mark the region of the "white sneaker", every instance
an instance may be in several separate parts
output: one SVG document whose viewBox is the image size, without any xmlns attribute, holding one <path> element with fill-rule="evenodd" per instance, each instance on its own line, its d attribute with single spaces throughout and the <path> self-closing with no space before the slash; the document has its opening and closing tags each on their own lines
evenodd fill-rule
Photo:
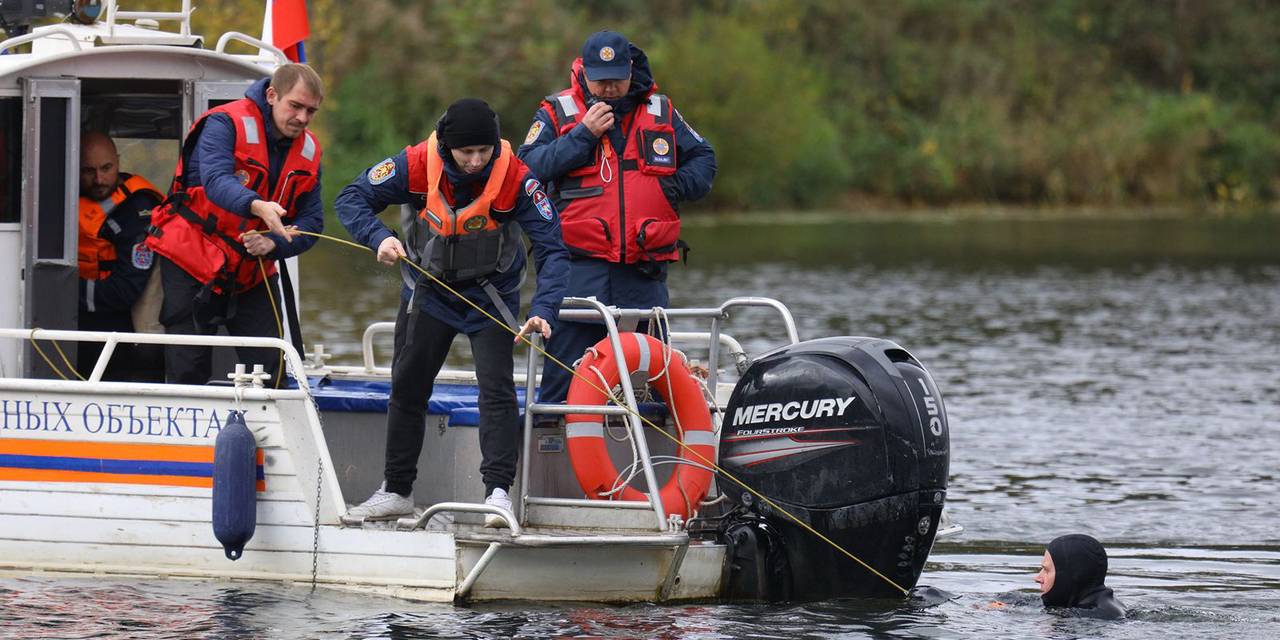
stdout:
<svg viewBox="0 0 1280 640">
<path fill-rule="evenodd" d="M 390 520 L 414 513 L 414 503 L 411 496 L 407 497 L 386 490 L 385 481 L 380 488 L 369 498 L 361 504 L 348 510 L 347 518 L 362 518 L 366 520 Z"/>
<path fill-rule="evenodd" d="M 498 507 L 510 512 L 512 511 L 512 503 L 506 491 L 501 488 L 495 488 L 491 494 L 485 499 L 485 504 L 489 506 Z M 484 524 L 488 528 L 499 528 L 508 527 L 505 519 L 495 514 L 486 514 Z"/>
</svg>

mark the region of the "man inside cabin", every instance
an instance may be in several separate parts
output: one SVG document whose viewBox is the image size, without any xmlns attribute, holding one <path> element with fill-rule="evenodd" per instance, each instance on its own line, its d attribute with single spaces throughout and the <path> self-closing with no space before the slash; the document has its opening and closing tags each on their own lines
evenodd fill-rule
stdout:
<svg viewBox="0 0 1280 640">
<path fill-rule="evenodd" d="M 89 131 L 81 136 L 78 261 L 80 273 L 78 327 L 82 331 L 135 332 L 132 310 L 142 296 L 152 272 L 153 253 L 145 244 L 152 209 L 163 200 L 162 194 L 145 177 L 120 172 L 118 152 L 113 140 L 103 132 Z M 158 381 L 163 379 L 163 351 L 156 345 L 120 343 L 103 375 L 106 380 Z M 80 342 L 77 363 L 79 372 L 87 378 L 104 346 L 101 342 Z"/>
<path fill-rule="evenodd" d="M 513 374 L 513 338 L 526 259 L 519 231 L 530 239 L 538 277 L 528 317 L 518 331 L 550 337 L 569 271 L 569 256 L 561 241 L 558 218 L 538 179 L 514 156 L 510 144 L 500 138 L 498 116 L 483 100 L 468 98 L 451 104 L 428 139 L 372 166 L 341 191 L 335 203 L 339 219 L 357 241 L 373 249 L 379 262 L 393 266 L 406 257 L 431 274 L 431 279 L 407 264 L 400 265 L 404 280 L 395 332 L 383 486 L 366 501 L 348 511 L 348 516 L 376 520 L 413 514 L 414 502 L 411 495 L 424 438 L 426 416 L 435 378 L 443 365 L 455 335 L 465 334 L 470 342 L 478 386 L 479 433 L 486 504 L 511 510 L 508 492 L 515 476 L 520 428 Z M 375 216 L 388 205 L 412 203 L 417 214 L 402 219 L 403 242 Z M 502 519 L 489 514 L 485 526 L 501 527 Z"/>
<path fill-rule="evenodd" d="M 324 98 L 321 78 L 305 64 L 284 64 L 268 79 L 261 79 L 246 90 L 245 97 L 209 110 L 194 123 L 183 145 L 170 196 L 155 213 L 149 244 L 159 256 L 164 295 L 160 319 L 169 334 L 212 335 L 223 325 L 232 336 L 281 337 L 283 332 L 278 295 L 276 261 L 295 256 L 312 247 L 317 237 L 296 232 L 320 233 L 324 227 L 320 180 L 321 147 L 308 129 Z M 169 345 L 166 349 L 167 380 L 172 383 L 203 384 L 211 377 L 212 357 L 210 347 Z M 247 365 L 263 364 L 278 387 L 282 353 L 268 348 L 237 348 L 238 359 Z"/>
<path fill-rule="evenodd" d="M 595 297 L 605 304 L 628 308 L 668 306 L 667 264 L 682 258 L 688 247 L 680 239 L 679 203 L 708 195 L 716 172 L 716 157 L 710 144 L 688 125 L 666 96 L 658 92 L 645 53 L 617 32 L 603 31 L 591 35 L 571 67 L 569 88 L 544 99 L 517 154 L 534 173 L 544 178 L 561 219 L 564 242 L 573 257 L 566 296 Z M 607 333 L 600 323 L 565 322 L 558 325 L 556 336 L 547 345 L 548 354 L 570 366 Z M 540 396 L 542 402 L 564 402 L 573 374 L 548 358 L 544 364 Z"/>
</svg>

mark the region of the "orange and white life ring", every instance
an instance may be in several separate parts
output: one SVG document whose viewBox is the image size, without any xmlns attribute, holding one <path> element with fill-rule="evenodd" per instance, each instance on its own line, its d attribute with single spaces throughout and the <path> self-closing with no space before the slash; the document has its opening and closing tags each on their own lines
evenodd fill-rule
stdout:
<svg viewBox="0 0 1280 640">
<path fill-rule="evenodd" d="M 687 520 L 705 496 L 712 480 L 712 473 L 706 467 L 715 457 L 715 434 L 709 408 L 702 391 L 680 354 L 673 351 L 666 358 L 669 346 L 647 334 L 624 333 L 620 336 L 627 372 L 647 372 L 650 385 L 662 395 L 676 425 L 681 443 L 680 458 L 693 464 L 676 463 L 670 479 L 659 492 L 667 514 L 677 513 Z M 603 416 L 596 414 L 571 414 L 566 416 L 566 430 L 570 458 L 578 481 L 586 496 L 591 499 L 648 500 L 647 495 L 629 486 L 610 494 L 619 478 L 619 472 L 610 457 L 606 445 Z M 619 381 L 619 371 L 610 341 L 606 338 L 591 348 L 578 366 L 567 396 L 567 403 L 573 405 L 605 405 L 608 397 L 602 390 L 612 389 Z"/>
</svg>

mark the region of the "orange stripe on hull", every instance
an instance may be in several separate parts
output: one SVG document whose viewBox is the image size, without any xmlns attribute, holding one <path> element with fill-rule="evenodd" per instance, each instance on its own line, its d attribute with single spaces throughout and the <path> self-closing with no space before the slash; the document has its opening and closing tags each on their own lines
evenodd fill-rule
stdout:
<svg viewBox="0 0 1280 640">
<path fill-rule="evenodd" d="M 54 458 L 79 458 L 87 460 L 125 460 L 163 463 L 167 462 L 213 464 L 215 447 L 207 445 L 176 445 L 0 438 L 0 454 Z M 0 467 L 0 481 L 90 483 L 131 484 L 208 488 L 212 488 L 212 476 L 114 473 L 63 469 L 37 469 L 17 467 Z M 264 451 L 259 447 L 255 455 L 260 474 L 265 460 Z M 265 479 L 256 481 L 256 491 L 266 491 Z"/>
<path fill-rule="evenodd" d="M 39 439 L 14 439 L 0 438 L 0 453 L 22 455 L 92 458 L 128 460 L 156 460 L 180 462 L 212 463 L 214 458 L 214 447 L 210 445 L 175 445 L 51 440 Z M 261 461 L 261 450 L 259 450 L 259 461 Z"/>
</svg>

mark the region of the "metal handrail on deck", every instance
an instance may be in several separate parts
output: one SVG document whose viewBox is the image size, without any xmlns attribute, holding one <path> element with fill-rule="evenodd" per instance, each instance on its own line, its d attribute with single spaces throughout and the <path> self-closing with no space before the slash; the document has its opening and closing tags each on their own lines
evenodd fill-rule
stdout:
<svg viewBox="0 0 1280 640">
<path fill-rule="evenodd" d="M 362 372 L 366 374 L 384 374 L 389 375 L 392 371 L 391 367 L 381 367 L 377 365 L 374 349 L 375 338 L 382 335 L 393 335 L 395 330 L 395 322 L 384 321 L 371 323 L 363 332 L 361 341 L 362 361 Z M 442 368 L 437 374 L 437 378 L 445 376 L 461 377 L 474 374 L 473 370 Z M 355 367 L 331 366 L 331 370 L 347 373 L 358 372 Z M 518 381 L 520 376 L 516 375 Z"/>
<path fill-rule="evenodd" d="M 616 358 L 623 399 L 627 404 L 625 408 L 628 423 L 649 491 L 649 502 L 654 512 L 657 531 L 666 531 L 668 527 L 667 516 L 661 498 L 648 448 L 645 433 L 624 357 Z M 574 413 L 593 413 L 601 415 L 607 415 L 622 407 L 594 406 L 573 407 L 566 405 L 546 405 L 534 402 L 536 395 L 534 385 L 535 349 L 529 349 L 528 370 L 526 376 L 526 400 L 524 442 L 524 459 L 526 463 L 522 468 L 521 498 L 523 503 L 528 494 L 529 467 L 527 463 L 531 446 L 533 415 L 539 413 L 560 413 L 566 408 L 585 409 Z M 594 318 L 603 319 L 614 354 L 623 354 L 619 331 L 611 309 L 594 298 L 570 298 L 563 299 L 561 320 L 565 309 L 590 309 Z M 526 512 L 522 505 L 522 515 Z"/>
<path fill-rule="evenodd" d="M 800 342 L 794 318 L 783 302 L 770 298 L 746 296 L 731 298 L 715 308 L 685 308 L 665 309 L 658 307 L 647 309 L 638 308 L 628 309 L 605 306 L 614 322 L 636 322 L 653 317 L 658 310 L 669 319 L 707 319 L 711 321 L 710 335 L 708 388 L 714 389 L 717 382 L 717 366 L 720 346 L 721 323 L 729 317 L 729 311 L 734 308 L 749 307 L 769 308 L 777 311 L 783 321 L 789 344 Z M 578 308 L 562 308 L 558 318 L 562 320 L 585 322 L 597 321 L 600 315 L 597 311 L 579 306 Z"/>
<path fill-rule="evenodd" d="M 117 7 L 118 3 L 116 0 L 104 0 L 106 15 L 105 23 L 110 34 L 113 35 L 117 19 L 126 20 L 151 19 L 159 21 L 175 21 L 179 23 L 179 33 L 183 36 L 191 36 L 190 20 L 191 15 L 194 10 L 191 5 L 191 0 L 183 0 L 181 11 L 173 12 L 147 11 L 119 11 Z"/>
<path fill-rule="evenodd" d="M 223 34 L 216 43 L 215 50 L 218 53 L 225 53 L 226 45 L 233 41 L 239 41 L 257 47 L 261 50 L 272 54 L 276 59 L 279 64 L 286 64 L 291 62 L 281 49 L 259 39 L 240 32 L 231 31 Z"/>
<path fill-rule="evenodd" d="M 65 37 L 69 40 L 76 51 L 82 51 L 83 47 L 73 32 L 64 27 L 57 26 L 53 27 L 46 27 L 36 31 L 4 40 L 0 44 L 0 53 L 22 44 L 53 35 L 60 35 Z"/>
<path fill-rule="evenodd" d="M 99 383 L 119 342 L 147 344 L 224 347 L 253 347 L 278 349 L 284 352 L 286 371 L 292 373 L 300 389 L 309 389 L 302 359 L 291 343 L 278 338 L 258 337 L 185 335 L 178 334 L 133 333 L 89 331 L 30 329 L 0 328 L 0 339 L 38 340 L 88 342 L 103 342 L 104 346 L 92 372 L 84 382 Z"/>
<path fill-rule="evenodd" d="M 528 504 L 553 504 L 569 506 L 590 506 L 600 502 L 595 500 L 539 497 L 529 495 L 530 466 L 528 462 L 531 450 L 534 415 L 594 414 L 603 416 L 626 414 L 648 488 L 649 506 L 655 513 L 658 531 L 667 531 L 671 525 L 661 501 L 660 493 L 625 358 L 617 358 L 619 381 L 627 407 L 536 403 L 535 375 L 536 349 L 530 349 L 527 362 L 525 411 L 520 495 L 521 517 L 525 518 Z M 647 309 L 632 309 L 607 306 L 594 298 L 565 298 L 559 316 L 560 321 L 603 322 L 614 353 L 623 354 L 618 328 L 620 322 L 637 322 L 660 314 L 673 319 L 710 319 L 712 328 L 708 334 L 680 334 L 686 337 L 705 337 L 710 351 L 708 388 L 716 389 L 719 351 L 722 342 L 735 354 L 743 352 L 739 343 L 721 333 L 721 322 L 727 318 L 730 309 L 741 307 L 761 307 L 774 309 L 782 318 L 788 339 L 791 344 L 799 342 L 795 321 L 789 310 L 778 300 L 760 297 L 735 297 L 714 308 L 663 309 L 658 307 Z M 630 508 L 640 507 L 643 503 L 626 504 Z M 740 370 L 745 362 L 735 361 Z"/>
</svg>

